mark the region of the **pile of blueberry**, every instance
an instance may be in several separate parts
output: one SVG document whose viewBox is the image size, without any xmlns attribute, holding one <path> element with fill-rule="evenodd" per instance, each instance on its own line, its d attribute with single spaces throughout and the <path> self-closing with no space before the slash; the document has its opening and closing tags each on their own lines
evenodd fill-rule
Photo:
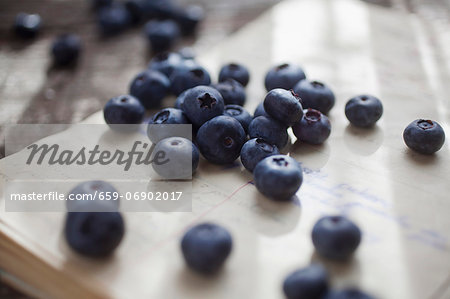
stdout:
<svg viewBox="0 0 450 299">
<path fill-rule="evenodd" d="M 160 53 L 153 58 L 146 70 L 136 75 L 130 84 L 129 94 L 113 98 L 104 106 L 104 119 L 113 129 L 122 130 L 120 124 L 141 124 L 147 110 L 160 107 L 164 98 L 171 94 L 177 96 L 174 108 L 165 108 L 155 114 L 150 122 L 151 125 L 177 124 L 193 124 L 193 141 L 177 136 L 175 132 L 148 129 L 148 136 L 157 148 L 166 152 L 175 165 L 190 158 L 192 167 L 164 167 L 153 165 L 155 171 L 163 177 L 171 179 L 188 178 L 197 168 L 200 154 L 213 164 L 230 164 L 240 157 L 243 166 L 253 174 L 256 188 L 265 196 L 274 200 L 290 200 L 304 182 L 301 164 L 291 157 L 280 153 L 289 141 L 287 129 L 291 127 L 295 135 L 300 141 L 316 145 L 321 144 L 331 135 L 331 125 L 327 115 L 335 103 L 335 97 L 331 89 L 323 82 L 308 80 L 302 68 L 298 65 L 286 63 L 271 68 L 266 75 L 264 83 L 268 94 L 252 115 L 242 107 L 246 101 L 245 89 L 250 79 L 248 68 L 235 63 L 226 64 L 220 71 L 217 84 L 212 84 L 209 72 L 196 62 L 191 51 L 165 52 L 173 46 L 180 35 L 192 34 L 204 16 L 203 10 L 196 5 L 183 9 L 166 0 L 128 0 L 124 2 L 109 0 L 92 0 L 100 31 L 105 36 L 116 35 L 132 25 L 151 19 L 145 26 L 145 33 L 153 50 Z M 121 241 L 124 234 L 124 222 L 116 204 L 110 204 L 111 211 L 88 212 L 86 205 L 70 204 L 64 232 L 68 243 L 75 251 L 88 256 L 101 257 L 111 254 Z M 191 228 L 182 239 L 182 252 L 188 266 L 201 273 L 214 273 L 221 267 L 231 252 L 232 240 L 230 233 L 220 226 L 206 223 Z M 360 244 L 361 232 L 353 222 L 342 216 L 329 216 L 319 220 L 313 228 L 312 239 L 317 252 L 327 259 L 347 260 Z M 328 292 L 328 275 L 320 265 L 312 265 L 288 275 L 282 288 L 288 298 L 371 298 L 357 290 L 350 289 L 339 292 Z M 442 147 L 445 137 L 442 127 L 436 121 L 419 119 L 409 124 L 402 135 L 407 146 L 421 154 L 432 154 Z M 364 128 L 371 127 L 382 117 L 383 109 L 381 101 L 372 95 L 360 95 L 349 100 L 345 107 L 345 115 L 352 125 Z M 77 61 L 82 48 L 80 38 L 73 34 L 62 34 L 54 40 L 51 50 L 54 63 L 60 66 L 70 65 Z M 41 27 L 40 15 L 20 13 L 13 24 L 15 33 L 24 38 L 35 38 Z M 92 193 L 98 190 L 116 191 L 109 183 L 99 181 L 81 183 L 70 193 Z"/>
<path fill-rule="evenodd" d="M 177 41 L 182 36 L 194 34 L 198 25 L 204 18 L 204 11 L 201 6 L 194 5 L 190 5 L 186 7 L 180 7 L 170 0 L 127 0 L 123 2 L 116 2 L 112 0 L 93 0 L 92 5 L 97 14 L 97 22 L 99 27 L 100 33 L 106 36 L 115 35 L 134 25 L 138 25 L 148 20 L 144 27 L 144 33 L 148 40 L 153 51 L 157 52 L 169 50 Z"/>
<path fill-rule="evenodd" d="M 166 51 L 173 47 L 182 36 L 186 36 L 193 35 L 196 31 L 197 27 L 204 18 L 204 11 L 202 7 L 195 5 L 190 5 L 186 7 L 181 7 L 177 5 L 171 0 L 127 0 L 123 1 L 105 0 L 91 0 L 91 4 L 96 16 L 99 33 L 103 36 L 111 37 L 118 34 L 131 27 L 147 22 L 144 26 L 144 34 L 148 41 L 152 51 L 157 52 Z M 56 37 L 53 42 L 51 48 L 51 53 L 53 60 L 55 66 L 62 66 L 75 65 L 82 50 L 81 40 L 78 35 L 70 33 L 65 33 Z M 13 30 L 16 36 L 26 39 L 31 39 L 37 36 L 42 27 L 42 21 L 40 16 L 36 14 L 19 13 L 16 17 L 13 26 Z M 186 57 L 191 57 L 192 53 L 188 50 L 181 52 Z"/>
<path fill-rule="evenodd" d="M 290 156 L 281 154 L 289 141 L 287 129 L 291 127 L 296 137 L 302 142 L 318 145 L 326 141 L 331 131 L 331 125 L 327 115 L 335 103 L 335 96 L 329 87 L 322 82 L 308 80 L 302 68 L 293 64 L 282 64 L 270 69 L 265 78 L 267 94 L 252 116 L 243 106 L 246 101 L 246 86 L 250 79 L 248 68 L 231 62 L 220 69 L 218 84 L 211 84 L 211 77 L 207 70 L 198 64 L 193 56 L 187 57 L 175 52 L 163 52 L 154 57 L 146 70 L 136 75 L 130 85 L 129 94 L 113 98 L 105 105 L 104 118 L 113 130 L 117 124 L 138 124 L 143 121 L 146 110 L 160 107 L 164 98 L 171 94 L 177 97 L 173 108 L 165 108 L 154 114 L 148 125 L 148 137 L 159 148 L 169 154 L 174 161 L 192 159 L 192 172 L 171 167 L 169 173 L 165 167 L 153 167 L 158 174 L 166 178 L 189 178 L 197 167 L 200 153 L 205 159 L 214 164 L 232 164 L 239 156 L 243 166 L 253 174 L 255 186 L 263 195 L 273 200 L 284 201 L 289 200 L 298 192 L 303 180 L 303 172 L 300 163 Z M 187 265 L 197 273 L 212 274 L 220 270 L 232 251 L 232 236 L 224 227 L 210 223 L 203 223 L 190 228 L 181 240 L 181 250 Z M 361 242 L 361 232 L 357 225 L 344 216 L 324 216 L 316 222 L 312 231 L 312 241 L 317 253 L 325 259 L 340 261 L 349 260 Z M 320 265 L 313 264 L 289 275 L 284 281 L 283 290 L 287 298 L 374 298 L 356 289 L 350 288 L 338 291 L 330 290 L 327 271 Z M 429 120 L 416 120 L 405 129 L 404 140 L 408 147 L 420 153 L 431 154 L 441 148 L 445 138 L 443 130 L 436 122 Z M 345 107 L 345 115 L 352 125 L 363 128 L 373 127 L 383 114 L 383 106 L 379 99 L 370 95 L 360 95 L 349 100 Z M 179 136 L 171 130 L 151 130 L 152 126 L 192 124 L 192 141 Z"/>
<path fill-rule="evenodd" d="M 93 0 L 92 5 L 96 12 L 100 32 L 107 36 L 114 35 L 133 25 L 148 21 L 145 25 L 145 34 L 156 54 L 145 70 L 137 74 L 131 81 L 128 94 L 118 96 L 109 100 L 104 107 L 104 119 L 111 129 L 121 131 L 136 128 L 143 122 L 147 110 L 161 108 L 164 99 L 171 95 L 177 97 L 173 108 L 165 108 L 154 114 L 149 123 L 147 135 L 155 146 L 155 152 L 164 151 L 172 164 L 166 166 L 151 164 L 160 176 L 169 179 L 189 179 L 198 167 L 200 154 L 211 163 L 224 165 L 233 163 L 240 157 L 242 165 L 253 174 L 254 185 L 265 197 L 278 201 L 289 201 L 301 187 L 303 180 L 303 171 L 300 163 L 290 156 L 281 153 L 289 142 L 288 128 L 301 142 L 317 145 L 324 143 L 331 134 L 331 123 L 327 116 L 335 103 L 335 95 L 325 83 L 308 79 L 300 66 L 288 62 L 275 66 L 268 71 L 263 82 L 268 93 L 252 115 L 243 107 L 246 101 L 246 88 L 251 75 L 245 66 L 231 62 L 220 69 L 217 83 L 212 84 L 209 72 L 196 61 L 192 52 L 185 49 L 178 52 L 167 52 L 181 35 L 192 34 L 205 14 L 199 6 L 178 7 L 170 0 L 128 0 L 120 3 L 109 0 Z M 107 257 L 118 247 L 125 233 L 125 224 L 119 209 L 119 201 L 81 203 L 74 201 L 67 204 L 67 214 L 64 231 L 68 245 L 82 255 L 93 257 Z M 188 267 L 201 274 L 212 274 L 220 270 L 232 251 L 232 237 L 226 228 L 210 223 L 203 223 L 188 229 L 181 241 L 181 251 Z M 357 225 L 345 216 L 323 216 L 312 228 L 312 242 L 318 255 L 330 260 L 343 261 L 350 260 L 361 241 L 361 232 Z M 322 298 L 333 299 L 356 298 L 374 298 L 356 289 L 330 290 L 328 273 L 320 264 L 312 264 L 288 275 L 283 284 L 283 290 L 287 298 Z M 407 126 L 403 133 L 404 141 L 409 148 L 421 154 L 434 154 L 444 145 L 445 137 L 442 127 L 433 120 L 417 119 Z M 350 99 L 345 106 L 345 116 L 354 127 L 372 128 L 383 114 L 383 105 L 377 97 L 363 94 Z M 54 63 L 62 67 L 77 62 L 82 48 L 80 38 L 72 34 L 63 34 L 56 38 L 51 49 Z M 41 27 L 41 17 L 22 13 L 16 16 L 14 30 L 18 36 L 32 38 L 37 35 Z M 98 191 L 117 192 L 113 186 L 103 181 L 88 181 L 75 187 L 70 194 L 92 194 Z M 177 135 L 177 130 L 161 130 L 160 125 L 175 125 L 192 124 L 192 140 Z M 188 167 L 173 167 L 188 161 Z"/>
</svg>

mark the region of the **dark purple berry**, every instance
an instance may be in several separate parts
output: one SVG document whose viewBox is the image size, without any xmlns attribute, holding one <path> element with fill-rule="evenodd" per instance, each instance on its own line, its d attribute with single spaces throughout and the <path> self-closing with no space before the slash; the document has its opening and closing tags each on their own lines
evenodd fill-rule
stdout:
<svg viewBox="0 0 450 299">
<path fill-rule="evenodd" d="M 292 128 L 295 135 L 298 139 L 304 142 L 317 145 L 323 143 L 329 137 L 331 130 L 331 124 L 327 116 L 326 116 L 317 110 L 311 109 L 306 109 L 301 120 L 293 125 Z"/>
</svg>

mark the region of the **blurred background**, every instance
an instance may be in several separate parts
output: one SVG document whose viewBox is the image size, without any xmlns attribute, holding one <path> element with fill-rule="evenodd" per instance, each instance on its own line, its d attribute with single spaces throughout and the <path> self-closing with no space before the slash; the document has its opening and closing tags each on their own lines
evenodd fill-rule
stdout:
<svg viewBox="0 0 450 299">
<path fill-rule="evenodd" d="M 130 80 L 139 71 L 145 69 L 153 54 L 143 34 L 143 24 L 136 25 L 117 35 L 105 38 L 98 33 L 96 13 L 92 8 L 92 1 L 84 0 L 73 1 L 65 0 L 0 0 L 0 79 L 0 158 L 4 157 L 3 129 L 5 124 L 20 123 L 74 123 L 82 120 L 91 114 L 101 109 L 110 98 L 117 95 L 127 93 Z M 199 25 L 194 35 L 180 39 L 172 50 L 178 50 L 184 47 L 190 47 L 199 55 L 244 26 L 282 0 L 177 0 L 176 4 L 183 8 L 193 4 L 201 6 L 205 12 L 205 18 Z M 450 17 L 450 0 L 365 0 L 374 5 L 379 5 L 417 15 L 421 18 L 442 24 L 442 36 L 449 36 L 448 26 Z M 52 67 L 49 50 L 52 41 L 56 35 L 67 32 L 79 35 L 82 41 L 83 52 L 76 66 L 71 68 L 56 69 Z M 43 25 L 37 38 L 25 40 L 14 35 L 11 29 L 16 15 L 21 12 L 34 13 L 41 15 Z M 0 298 L 28 298 L 4 284 L 0 282 Z"/>
</svg>

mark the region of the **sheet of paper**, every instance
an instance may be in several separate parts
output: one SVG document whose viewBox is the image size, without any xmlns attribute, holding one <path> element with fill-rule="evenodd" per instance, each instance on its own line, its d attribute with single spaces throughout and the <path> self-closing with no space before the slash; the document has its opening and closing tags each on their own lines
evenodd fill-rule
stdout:
<svg viewBox="0 0 450 299">
<path fill-rule="evenodd" d="M 115 256 L 106 261 L 96 262 L 78 256 L 69 250 L 61 234 L 64 215 L 55 213 L 1 213 L 1 222 L 9 228 L 10 235 L 47 263 L 71 276 L 75 280 L 100 289 L 104 293 L 117 298 L 282 298 L 281 283 L 288 273 L 315 260 L 324 262 L 330 270 L 333 287 L 356 286 L 380 298 L 442 298 L 448 293 L 450 269 L 450 147 L 448 141 L 437 155 L 427 157 L 416 154 L 407 149 L 402 140 L 402 133 L 407 124 L 418 117 L 438 120 L 450 136 L 448 86 L 450 69 L 446 44 L 435 32 L 436 26 L 407 15 L 354 0 L 294 0 L 283 2 L 237 33 L 200 56 L 199 60 L 215 75 L 222 63 L 233 61 L 242 62 L 250 68 L 252 76 L 248 91 L 248 108 L 251 112 L 264 97 L 263 78 L 269 66 L 286 61 L 303 65 L 309 78 L 325 81 L 335 90 L 337 104 L 330 114 L 332 134 L 324 146 L 310 146 L 296 142 L 286 150 L 303 164 L 305 180 L 297 195 L 299 200 L 286 203 L 273 202 L 262 197 L 251 182 L 252 176 L 237 163 L 234 168 L 217 166 L 202 161 L 194 181 L 193 213 L 129 213 L 125 214 L 127 233 Z M 234 237 L 234 248 L 225 268 L 218 276 L 211 278 L 200 277 L 187 270 L 181 257 L 179 241 L 183 231 L 191 225 L 202 221 L 212 221 L 227 227 Z M 362 243 L 351 263 L 338 264 L 321 260 L 314 252 L 310 236 L 312 226 L 322 214 L 344 213 L 353 219 L 364 232 Z M 361 130 L 349 126 L 344 114 L 344 106 L 347 99 L 361 93 L 375 94 L 384 102 L 384 116 L 373 130 Z M 1 174 L 7 177 L 26 168 L 18 166 L 5 171 L 3 159 L 0 163 Z M 103 123 L 101 112 L 87 119 L 87 123 Z"/>
</svg>

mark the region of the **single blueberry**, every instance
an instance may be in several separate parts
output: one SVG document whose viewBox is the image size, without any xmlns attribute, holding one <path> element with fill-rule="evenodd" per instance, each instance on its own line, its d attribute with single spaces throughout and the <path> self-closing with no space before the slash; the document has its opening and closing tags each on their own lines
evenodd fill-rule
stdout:
<svg viewBox="0 0 450 299">
<path fill-rule="evenodd" d="M 328 280 L 329 280 L 327 271 L 324 267 L 318 264 L 313 264 L 309 266 L 298 270 L 292 273 L 288 276 L 286 278 L 283 285 L 283 289 L 287 299 L 321 299 L 327 293 L 329 286 Z"/>
<path fill-rule="evenodd" d="M 82 48 L 80 39 L 77 35 L 73 34 L 61 34 L 53 41 L 51 49 L 54 64 L 58 66 L 64 66 L 74 64 L 76 63 L 79 57 Z"/>
<path fill-rule="evenodd" d="M 149 69 L 158 71 L 164 74 L 169 78 L 170 76 L 173 72 L 179 65 L 183 63 L 183 59 L 179 53 L 173 52 L 163 52 L 155 55 L 150 62 L 148 66 Z"/>
<path fill-rule="evenodd" d="M 350 258 L 360 243 L 361 239 L 361 231 L 355 223 L 343 216 L 325 216 L 317 221 L 312 230 L 312 241 L 317 252 L 323 257 L 335 260 L 346 260 Z"/>
<path fill-rule="evenodd" d="M 225 107 L 224 114 L 232 117 L 239 121 L 246 133 L 248 131 L 248 127 L 251 121 L 252 121 L 252 117 L 242 106 L 236 105 L 226 105 Z"/>
<path fill-rule="evenodd" d="M 276 200 L 289 200 L 294 196 L 300 187 L 303 181 L 303 172 L 300 163 L 290 156 L 282 155 L 273 155 L 265 158 L 257 164 L 253 171 L 255 186 L 262 194 L 271 199 Z"/>
<path fill-rule="evenodd" d="M 205 11 L 201 6 L 195 5 L 189 5 L 184 9 L 180 9 L 176 11 L 175 15 L 175 19 L 178 23 L 183 34 L 188 35 L 195 33 L 198 26 L 203 20 L 205 16 Z"/>
<path fill-rule="evenodd" d="M 239 157 L 241 149 L 246 140 L 246 134 L 240 123 L 235 119 L 229 116 L 222 115 L 214 118 L 204 123 L 197 132 L 197 138 L 196 138 L 199 149 L 202 155 L 209 161 L 216 164 L 229 164 L 235 161 Z"/>
<path fill-rule="evenodd" d="M 264 108 L 264 102 L 261 102 L 257 107 L 254 112 L 254 116 L 253 117 L 255 118 L 259 116 L 263 116 L 270 117 L 266 112 Z"/>
<path fill-rule="evenodd" d="M 234 63 L 231 63 L 224 65 L 221 69 L 219 73 L 219 82 L 222 82 L 228 79 L 232 79 L 235 80 L 245 87 L 249 82 L 250 77 L 248 69 L 244 66 L 240 64 Z"/>
<path fill-rule="evenodd" d="M 78 253 L 89 257 L 100 258 L 108 256 L 117 248 L 124 236 L 125 228 L 123 217 L 119 212 L 94 212 L 78 211 L 67 213 L 65 224 L 64 232 L 66 240 L 70 247 Z"/>
<path fill-rule="evenodd" d="M 266 113 L 276 120 L 288 126 L 292 126 L 296 122 L 300 121 L 303 115 L 303 109 L 301 103 L 301 99 L 291 90 L 287 90 L 279 88 L 270 90 L 265 98 L 264 103 L 264 109 Z"/>
<path fill-rule="evenodd" d="M 268 143 L 276 145 L 279 149 L 283 149 L 286 145 L 288 141 L 287 129 L 285 125 L 269 117 L 263 116 L 258 116 L 252 120 L 249 126 L 248 133 L 250 138 L 261 138 L 267 141 Z"/>
<path fill-rule="evenodd" d="M 16 15 L 13 27 L 15 34 L 22 38 L 33 38 L 39 33 L 42 23 L 40 15 L 35 14 L 20 13 Z"/>
<path fill-rule="evenodd" d="M 302 80 L 295 85 L 293 89 L 296 94 L 302 99 L 302 104 L 303 108 L 310 108 L 318 110 L 324 114 L 328 114 L 328 113 L 335 104 L 335 98 L 334 94 L 328 86 L 321 82 L 317 81 Z"/>
<path fill-rule="evenodd" d="M 274 67 L 269 70 L 265 77 L 265 86 L 267 91 L 277 88 L 281 88 L 289 90 L 293 88 L 297 82 L 306 78 L 306 76 L 303 70 L 300 66 L 293 64 L 285 63 Z"/>
<path fill-rule="evenodd" d="M 322 298 L 326 299 L 374 299 L 376 298 L 363 292 L 355 288 L 348 288 L 350 289 L 346 289 L 338 291 L 332 291 L 327 294 L 327 295 Z"/>
<path fill-rule="evenodd" d="M 223 98 L 226 105 L 237 105 L 244 106 L 246 99 L 246 93 L 244 87 L 240 83 L 233 79 L 227 79 L 219 83 L 213 85 L 213 87 L 217 89 L 221 94 Z"/>
<path fill-rule="evenodd" d="M 131 16 L 129 12 L 124 5 L 118 4 L 113 5 L 104 7 L 99 10 L 98 15 L 98 24 L 101 35 L 108 36 L 119 34 L 127 28 L 128 28 L 131 22 Z"/>
<path fill-rule="evenodd" d="M 205 69 L 194 62 L 190 60 L 186 60 L 181 66 L 176 68 L 170 77 L 171 87 L 172 92 L 177 96 L 187 89 L 195 87 L 199 85 L 211 85 L 211 79 L 209 73 Z"/>
<path fill-rule="evenodd" d="M 224 228 L 218 225 L 210 223 L 202 223 L 191 228 L 186 232 L 181 241 L 181 250 L 186 263 L 190 268 L 197 272 L 204 274 L 212 274 L 218 271 L 222 266 L 231 252 L 232 248 L 232 238 L 230 233 Z"/>
<path fill-rule="evenodd" d="M 200 127 L 204 123 L 209 120 L 219 115 L 223 114 L 224 108 L 224 104 L 223 99 L 219 92 L 215 89 L 211 87 L 201 85 L 196 87 L 189 89 L 186 93 L 182 107 L 183 110 L 186 114 L 189 119 L 196 127 Z"/>
<path fill-rule="evenodd" d="M 143 120 L 145 113 L 145 109 L 138 99 L 130 95 L 122 95 L 117 97 L 110 99 L 105 105 L 103 110 L 105 122 L 113 129 L 121 131 L 135 130 L 139 126 L 121 126 L 126 125 L 141 124 Z"/>
<path fill-rule="evenodd" d="M 152 159 L 157 155 L 162 157 L 158 163 L 153 162 L 152 165 L 153 169 L 162 177 L 166 179 L 190 179 L 198 166 L 199 160 L 199 153 L 197 147 L 188 139 L 180 137 L 169 137 L 158 142 L 154 148 L 152 154 Z"/>
<path fill-rule="evenodd" d="M 130 94 L 134 96 L 141 101 L 145 108 L 149 109 L 159 107 L 161 104 L 161 102 L 168 92 L 170 87 L 170 82 L 168 78 L 163 74 L 157 71 L 151 70 L 147 70 L 140 73 L 135 77 L 131 83 L 129 88 Z"/>
<path fill-rule="evenodd" d="M 408 125 L 405 129 L 403 133 L 403 138 L 406 145 L 411 149 L 419 153 L 429 155 L 434 153 L 441 149 L 445 141 L 445 133 L 442 127 L 436 122 L 432 120 L 418 119 Z"/>
<path fill-rule="evenodd" d="M 180 35 L 180 30 L 176 22 L 169 20 L 163 20 L 159 21 L 157 20 L 153 20 L 148 22 L 145 26 L 145 33 L 150 43 L 152 50 L 155 52 L 167 51 L 175 44 Z"/>
<path fill-rule="evenodd" d="M 104 212 L 108 210 L 118 210 L 120 203 L 120 195 L 114 186 L 104 181 L 95 180 L 93 181 L 89 181 L 83 182 L 74 187 L 67 195 L 66 207 L 69 212 L 75 212 L 84 209 L 85 212 Z"/>
<path fill-rule="evenodd" d="M 143 5 L 141 0 L 126 0 L 124 4 L 124 5 L 127 10 L 129 14 L 131 23 L 135 25 L 140 23 L 143 19 Z"/>
<path fill-rule="evenodd" d="M 172 126 L 174 125 L 185 124 L 189 124 L 189 121 L 183 111 L 179 109 L 173 108 L 165 108 L 160 111 L 153 116 L 149 123 L 147 130 L 147 134 L 152 143 L 156 144 L 163 139 L 176 136 L 181 137 L 185 137 L 189 138 L 191 136 L 186 136 L 188 132 L 182 128 L 179 128 L 179 126 Z"/>
<path fill-rule="evenodd" d="M 345 115 L 352 125 L 359 127 L 370 127 L 374 125 L 381 117 L 383 113 L 383 107 L 381 102 L 378 98 L 368 95 L 362 95 L 351 98 L 346 104 L 345 109 Z"/>
<path fill-rule="evenodd" d="M 247 141 L 243 146 L 241 150 L 240 157 L 241 161 L 243 165 L 248 171 L 252 172 L 258 163 L 265 158 L 274 155 L 280 154 L 278 148 L 274 145 L 270 144 L 263 139 L 259 138 L 254 138 Z"/>
<path fill-rule="evenodd" d="M 185 114 L 182 110 L 175 108 L 165 108 L 160 111 L 154 115 L 149 123 L 154 124 L 189 124 L 189 120 L 187 118 Z"/>
<path fill-rule="evenodd" d="M 327 116 L 326 116 L 319 111 L 309 108 L 304 111 L 304 114 L 301 120 L 293 125 L 292 128 L 295 135 L 298 139 L 304 142 L 317 145 L 323 143 L 329 136 L 331 132 L 331 124 Z"/>
</svg>

